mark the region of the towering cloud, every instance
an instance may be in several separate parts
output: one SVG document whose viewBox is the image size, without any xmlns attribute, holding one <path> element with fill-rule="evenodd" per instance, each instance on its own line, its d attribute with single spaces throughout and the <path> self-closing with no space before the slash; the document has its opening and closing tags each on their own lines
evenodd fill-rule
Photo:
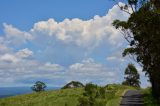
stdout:
<svg viewBox="0 0 160 106">
<path fill-rule="evenodd" d="M 122 43 L 122 36 L 120 36 L 120 34 L 112 25 L 113 20 L 118 19 L 123 20 L 127 20 L 129 16 L 127 13 L 121 11 L 117 5 L 116 5 L 111 9 L 110 9 L 108 13 L 104 16 L 101 17 L 97 15 L 92 19 L 88 20 L 85 21 L 77 18 L 71 19 L 65 19 L 65 20 L 61 22 L 57 22 L 53 19 L 51 18 L 47 21 L 42 21 L 35 23 L 32 29 L 31 28 L 31 33 L 38 36 L 39 34 L 43 34 L 48 36 L 52 36 L 54 38 L 52 39 L 57 39 L 63 42 L 68 43 L 73 43 L 79 46 L 87 48 L 97 47 L 98 46 L 103 42 L 107 42 L 111 44 L 118 45 Z"/>
</svg>

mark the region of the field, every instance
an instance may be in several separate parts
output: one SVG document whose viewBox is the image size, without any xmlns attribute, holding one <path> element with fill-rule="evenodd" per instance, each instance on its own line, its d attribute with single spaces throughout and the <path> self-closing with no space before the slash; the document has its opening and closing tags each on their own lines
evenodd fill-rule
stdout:
<svg viewBox="0 0 160 106">
<path fill-rule="evenodd" d="M 26 94 L 17 96 L 0 99 L 0 106 L 77 106 L 78 104 L 78 98 L 81 97 L 84 91 L 84 89 L 82 88 L 72 88 L 72 89 L 54 90 L 37 93 Z M 107 94 L 106 92 L 106 106 L 119 106 L 120 100 L 121 102 L 121 97 L 127 89 L 134 89 L 134 88 L 126 86 L 119 85 L 113 84 L 106 87 Z"/>
</svg>

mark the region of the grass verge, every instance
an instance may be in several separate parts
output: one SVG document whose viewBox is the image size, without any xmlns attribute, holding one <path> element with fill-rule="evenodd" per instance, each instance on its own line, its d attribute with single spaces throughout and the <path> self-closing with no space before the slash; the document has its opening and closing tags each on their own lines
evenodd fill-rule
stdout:
<svg viewBox="0 0 160 106">
<path fill-rule="evenodd" d="M 122 96 L 129 90 L 134 89 L 136 88 L 128 86 L 120 85 L 115 85 L 115 94 L 112 99 L 108 100 L 107 104 L 105 105 L 108 106 L 119 106 L 122 99 Z M 113 84 L 112 86 L 114 86 Z"/>
</svg>

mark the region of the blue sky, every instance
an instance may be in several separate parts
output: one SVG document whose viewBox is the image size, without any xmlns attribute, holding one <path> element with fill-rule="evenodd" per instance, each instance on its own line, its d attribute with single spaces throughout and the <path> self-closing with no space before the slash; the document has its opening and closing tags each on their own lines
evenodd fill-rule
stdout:
<svg viewBox="0 0 160 106">
<path fill-rule="evenodd" d="M 95 16 L 95 15 L 99 15 L 101 16 L 105 15 L 107 10 L 113 6 L 114 2 L 113 2 L 110 0 L 100 0 L 102 1 L 96 0 L 68 0 L 70 1 L 62 0 L 13 0 L 15 1 L 7 0 L 1 0 L 0 7 L 1 16 L 0 19 L 0 23 L 6 22 L 14 25 L 23 30 L 27 30 L 31 28 L 34 23 L 42 20 L 46 20 L 49 18 L 53 18 L 57 21 L 61 21 L 65 19 L 66 18 L 71 18 L 69 19 L 75 18 L 86 19 L 84 20 L 89 19 Z M 2 29 L 3 27 L 1 24 L 1 29 Z M 1 31 L 1 34 L 3 31 L 1 30 Z"/>
<path fill-rule="evenodd" d="M 127 57 L 123 58 L 121 55 L 122 51 L 127 47 L 127 44 L 123 37 L 118 30 L 115 29 L 112 25 L 113 20 L 118 19 L 123 20 L 127 20 L 129 16 L 127 13 L 121 11 L 114 1 L 104 0 L 35 0 L 16 0 L 12 1 L 8 0 L 0 0 L 0 14 L 1 12 L 0 21 L 0 86 L 31 86 L 34 82 L 38 80 L 43 81 L 49 86 L 62 86 L 72 80 L 76 80 L 80 81 L 84 83 L 91 82 L 101 85 L 105 85 L 109 83 L 122 83 L 124 75 L 123 77 L 124 70 L 128 63 L 133 61 Z M 148 84 L 144 75 L 141 71 L 141 67 L 135 64 L 141 75 L 142 86 L 147 86 Z M 124 3 L 119 3 L 122 5 Z"/>
</svg>

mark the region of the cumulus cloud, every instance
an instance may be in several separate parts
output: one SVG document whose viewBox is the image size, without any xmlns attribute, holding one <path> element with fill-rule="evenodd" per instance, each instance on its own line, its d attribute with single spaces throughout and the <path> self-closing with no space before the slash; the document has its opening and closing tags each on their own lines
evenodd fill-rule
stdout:
<svg viewBox="0 0 160 106">
<path fill-rule="evenodd" d="M 19 52 L 13 53 L 14 52 L 9 49 L 10 48 L 6 48 L 4 47 L 6 46 L 2 47 L 2 49 L 6 49 L 6 53 L 5 51 L 4 53 L 0 55 L 0 61 L 5 62 L 11 62 L 15 63 L 21 60 L 23 59 L 21 58 L 26 58 L 32 55 L 34 53 L 32 51 L 27 48 L 17 51 Z"/>
<path fill-rule="evenodd" d="M 54 71 L 58 71 L 63 70 L 63 67 L 61 65 L 57 64 L 53 64 L 49 62 L 46 63 L 42 66 L 39 67 L 39 70 Z"/>
<path fill-rule="evenodd" d="M 12 50 L 5 45 L 4 44 L 0 44 L 0 54 L 2 54 L 7 53 L 11 51 Z"/>
<path fill-rule="evenodd" d="M 0 57 L 0 78 L 1 86 L 14 85 L 16 82 L 15 81 L 23 76 L 27 75 L 25 74 L 30 74 L 32 70 L 36 68 L 38 66 L 39 66 L 38 62 L 34 60 L 31 60 L 27 59 L 27 56 L 24 60 L 24 54 L 22 57 L 22 55 L 17 56 L 17 52 L 19 54 L 19 51 L 21 51 L 20 49 L 18 52 L 9 51 L 6 53 L 1 54 Z"/>
<path fill-rule="evenodd" d="M 24 49 L 20 50 L 16 53 L 16 55 L 17 57 L 24 58 L 28 57 L 33 55 L 33 52 L 27 48 Z"/>
<path fill-rule="evenodd" d="M 100 17 L 102 16 L 95 15 L 93 19 L 87 20 L 85 21 L 77 18 L 71 19 L 65 19 L 65 20 L 61 22 L 57 22 L 53 19 L 51 18 L 47 21 L 42 21 L 35 23 L 31 31 L 32 34 L 35 35 L 40 33 L 46 35 L 51 36 L 63 42 L 68 43 L 73 43 L 77 45 L 78 46 L 89 48 L 93 48 L 98 46 L 101 42 L 107 42 L 111 44 L 118 45 L 122 44 L 121 43 L 122 37 L 120 34 L 112 25 L 113 20 L 118 19 L 123 20 L 127 20 L 129 16 L 127 13 L 121 11 L 117 5 L 116 5 L 111 9 L 110 9 L 108 13 L 104 16 Z"/>
<path fill-rule="evenodd" d="M 27 41 L 32 39 L 32 35 L 28 32 L 22 31 L 17 28 L 14 27 L 14 26 L 4 23 L 3 26 L 4 26 L 5 38 L 4 39 L 6 44 L 10 44 L 19 45 L 27 42 Z"/>
<path fill-rule="evenodd" d="M 1 56 L 0 59 L 1 61 L 10 62 L 17 62 L 19 60 L 13 55 L 9 54 L 5 54 Z"/>
<path fill-rule="evenodd" d="M 110 82 L 118 80 L 118 76 L 116 79 L 115 77 L 117 76 L 118 72 L 116 71 L 117 69 L 107 67 L 107 66 L 100 63 L 95 62 L 92 58 L 91 58 L 83 60 L 81 63 L 76 63 L 69 66 L 68 72 L 71 77 L 72 75 L 71 80 L 76 79 L 86 83 L 87 82 L 97 82 L 94 80 L 100 81 L 99 83 L 103 85 Z"/>
</svg>

